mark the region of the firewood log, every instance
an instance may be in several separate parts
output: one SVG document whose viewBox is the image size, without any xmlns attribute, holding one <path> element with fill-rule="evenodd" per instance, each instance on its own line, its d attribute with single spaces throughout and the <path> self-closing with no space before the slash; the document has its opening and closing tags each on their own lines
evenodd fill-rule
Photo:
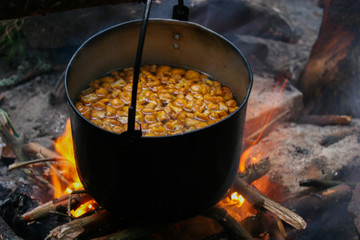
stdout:
<svg viewBox="0 0 360 240">
<path fill-rule="evenodd" d="M 290 209 L 296 210 L 307 216 L 317 214 L 320 212 L 325 211 L 331 206 L 336 204 L 342 201 L 349 201 L 352 195 L 352 190 L 348 185 L 344 184 L 340 184 L 333 187 L 324 190 L 320 192 L 306 195 L 287 201 L 284 205 Z"/>
<path fill-rule="evenodd" d="M 46 217 L 52 213 L 54 211 L 62 211 L 67 209 L 67 207 L 69 199 L 69 195 L 66 195 L 62 197 L 57 199 L 54 199 L 27 212 L 22 215 L 21 218 L 26 221 L 29 222 L 42 218 Z M 70 205 L 74 207 L 79 205 L 83 202 L 85 202 L 91 199 L 91 198 L 88 194 L 84 193 L 82 194 L 78 194 L 72 197 Z"/>
<path fill-rule="evenodd" d="M 228 214 L 226 210 L 220 207 L 214 207 L 204 214 L 206 216 L 212 218 L 218 222 L 219 224 L 223 226 L 225 230 L 229 233 L 230 237 L 234 239 L 245 240 L 252 240 L 253 238 L 235 219 Z"/>
<path fill-rule="evenodd" d="M 351 116 L 343 115 L 305 115 L 301 117 L 298 120 L 299 123 L 304 123 L 316 125 L 320 126 L 335 125 L 343 125 L 350 124 L 352 120 L 352 118 Z"/>
<path fill-rule="evenodd" d="M 360 27 L 359 29 L 360 17 L 359 13 L 360 7 L 360 2 L 357 0 L 322 0 L 318 2 L 324 9 L 324 13 L 320 29 L 318 38 L 312 48 L 310 57 L 302 73 L 298 82 L 299 90 L 303 91 L 305 109 L 308 113 L 317 114 L 344 114 L 358 117 L 360 114 L 360 99 L 358 95 L 360 91 L 360 70 L 359 66 L 360 62 L 360 44 L 359 40 L 360 34 Z"/>
<path fill-rule="evenodd" d="M 87 234 L 91 232 L 95 232 L 110 221 L 111 217 L 109 212 L 105 210 L 100 211 L 93 214 L 93 215 L 82 218 L 77 219 L 68 223 L 61 225 L 53 229 L 47 237 L 46 239 L 58 240 L 63 239 L 76 239 L 80 236 Z"/>
<path fill-rule="evenodd" d="M 237 177 L 233 185 L 232 189 L 235 190 L 245 197 L 245 199 L 255 206 L 261 208 L 265 209 L 279 217 L 279 218 L 297 229 L 305 229 L 307 224 L 302 217 L 298 215 L 294 212 L 286 208 L 280 204 L 272 200 L 253 187 L 247 184 L 244 180 L 239 177 Z"/>
<path fill-rule="evenodd" d="M 23 145 L 22 148 L 23 152 L 24 152 L 29 156 L 31 156 L 36 157 L 38 153 L 41 153 L 44 157 L 49 158 L 53 158 L 60 159 L 64 158 L 59 154 L 51 150 L 50 150 L 39 144 L 34 142 L 30 142 Z"/>
</svg>

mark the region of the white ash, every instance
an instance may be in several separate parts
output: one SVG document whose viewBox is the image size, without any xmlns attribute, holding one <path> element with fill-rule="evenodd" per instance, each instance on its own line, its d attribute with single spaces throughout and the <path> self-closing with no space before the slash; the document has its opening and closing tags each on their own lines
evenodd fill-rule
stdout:
<svg viewBox="0 0 360 240">
<path fill-rule="evenodd" d="M 273 197 L 282 193 L 281 199 L 289 199 L 301 193 L 305 189 L 299 186 L 299 181 L 309 179 L 332 179 L 337 172 L 347 165 L 355 164 L 360 155 L 360 145 L 359 140 L 360 120 L 355 118 L 349 126 L 326 126 L 322 127 L 308 124 L 283 124 L 251 148 L 251 156 L 256 156 L 262 151 L 261 158 L 270 157 L 271 169 L 266 175 L 271 181 L 280 187 L 277 192 L 266 192 Z M 324 137 L 335 133 L 339 131 L 344 131 L 344 129 L 350 130 L 348 135 L 337 142 L 326 147 L 320 144 L 320 140 Z"/>
</svg>

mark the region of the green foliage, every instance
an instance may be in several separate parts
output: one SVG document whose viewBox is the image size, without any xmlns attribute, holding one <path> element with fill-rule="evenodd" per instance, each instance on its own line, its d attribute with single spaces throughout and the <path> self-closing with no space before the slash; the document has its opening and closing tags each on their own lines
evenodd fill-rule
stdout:
<svg viewBox="0 0 360 240">
<path fill-rule="evenodd" d="M 25 47 L 21 32 L 21 29 L 23 22 L 22 20 L 14 20 L 10 21 L 0 22 L 0 49 L 2 52 L 5 48 L 8 59 L 9 60 L 13 59 L 16 54 L 21 54 L 25 52 Z"/>
</svg>

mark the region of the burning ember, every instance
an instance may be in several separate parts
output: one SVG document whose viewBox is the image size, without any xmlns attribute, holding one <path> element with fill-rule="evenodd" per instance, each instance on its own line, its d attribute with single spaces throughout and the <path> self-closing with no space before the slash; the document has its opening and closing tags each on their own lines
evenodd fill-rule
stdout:
<svg viewBox="0 0 360 240">
<path fill-rule="evenodd" d="M 63 135 L 58 138 L 55 143 L 55 148 L 57 152 L 61 155 L 67 160 L 67 164 L 59 165 L 55 168 L 51 168 L 52 174 L 52 183 L 55 189 L 54 194 L 54 198 L 58 198 L 67 194 L 69 194 L 76 190 L 82 190 L 83 186 L 81 182 L 77 173 L 75 161 L 71 131 L 70 119 L 68 119 L 66 125 L 65 131 Z M 97 204 L 94 200 L 89 200 L 76 209 L 70 211 L 71 215 L 75 217 L 79 217 L 87 212 L 96 208 Z M 61 176 L 56 173 L 61 172 Z"/>
<path fill-rule="evenodd" d="M 90 201 L 86 202 L 79 207 L 75 210 L 71 210 L 71 215 L 75 217 L 78 217 L 82 215 L 91 210 L 95 210 L 97 204 L 95 200 L 88 200 Z"/>
<path fill-rule="evenodd" d="M 244 197 L 238 193 L 236 192 L 235 192 L 231 194 L 231 202 L 235 203 L 238 207 L 241 207 L 245 201 Z"/>
</svg>

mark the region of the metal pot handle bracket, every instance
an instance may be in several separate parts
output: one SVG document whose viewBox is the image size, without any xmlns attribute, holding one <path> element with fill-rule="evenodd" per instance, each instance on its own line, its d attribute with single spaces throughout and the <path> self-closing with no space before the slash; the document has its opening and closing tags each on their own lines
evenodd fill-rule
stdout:
<svg viewBox="0 0 360 240">
<path fill-rule="evenodd" d="M 175 5 L 173 8 L 172 18 L 178 20 L 184 21 L 188 21 L 189 13 L 189 8 L 184 5 L 184 1 L 182 0 L 178 0 L 178 5 Z"/>
</svg>

